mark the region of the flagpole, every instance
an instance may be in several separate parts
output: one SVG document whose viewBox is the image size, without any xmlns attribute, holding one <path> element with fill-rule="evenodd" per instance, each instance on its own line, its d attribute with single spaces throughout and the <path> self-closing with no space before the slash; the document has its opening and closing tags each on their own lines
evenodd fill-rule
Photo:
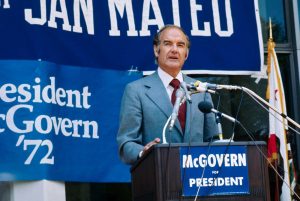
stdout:
<svg viewBox="0 0 300 201">
<path fill-rule="evenodd" d="M 266 101 L 262 98 L 256 94 L 256 93 L 245 87 L 237 87 L 243 91 L 247 92 L 255 97 L 270 108 L 271 109 L 285 119 L 289 122 L 293 124 L 295 126 L 300 129 L 300 124 L 299 124 L 285 114 L 278 111 L 276 108 L 269 104 L 270 103 Z M 275 48 L 275 44 L 273 41 L 272 29 L 271 18 L 269 20 L 269 32 L 268 49 L 268 53 L 270 54 L 272 49 Z M 267 100 L 269 97 L 269 86 L 267 89 Z M 271 65 L 268 65 L 268 67 L 267 72 L 269 73 L 270 71 L 269 66 Z M 269 56 L 268 58 L 268 62 L 270 62 L 269 60 Z"/>
<path fill-rule="evenodd" d="M 275 43 L 273 42 L 272 29 L 272 25 L 271 18 L 269 18 L 269 37 L 267 45 L 268 51 L 267 64 L 268 82 L 269 83 L 272 81 L 271 78 L 270 73 L 271 75 L 271 60 L 273 48 L 275 48 Z M 279 188 L 280 190 L 279 184 L 278 175 L 278 161 L 280 157 L 280 150 L 278 151 L 277 139 L 276 141 L 275 139 L 276 151 L 276 158 L 271 157 L 270 162 L 271 164 L 273 161 L 274 165 L 275 171 L 277 174 L 275 174 L 275 185 L 276 185 L 272 196 L 274 196 L 274 200 L 277 201 L 281 200 L 280 199 Z M 267 88 L 266 97 L 268 99 L 270 99 L 270 84 L 268 84 Z M 270 137 L 269 140 L 268 144 L 271 142 L 270 141 Z M 269 144 L 268 146 L 268 150 L 269 148 Z M 270 188 L 271 190 L 271 185 Z M 271 179 L 270 177 L 269 179 Z"/>
<path fill-rule="evenodd" d="M 269 40 L 273 40 L 272 31 L 272 25 L 271 18 L 269 18 Z"/>
</svg>

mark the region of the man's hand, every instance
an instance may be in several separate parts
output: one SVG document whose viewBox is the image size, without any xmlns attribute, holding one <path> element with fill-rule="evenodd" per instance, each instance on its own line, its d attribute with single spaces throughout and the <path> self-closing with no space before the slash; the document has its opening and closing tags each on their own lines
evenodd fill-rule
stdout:
<svg viewBox="0 0 300 201">
<path fill-rule="evenodd" d="M 153 146 L 159 143 L 160 143 L 160 138 L 155 138 L 155 139 L 144 146 L 144 148 L 139 155 L 139 157 L 141 157 Z"/>
</svg>

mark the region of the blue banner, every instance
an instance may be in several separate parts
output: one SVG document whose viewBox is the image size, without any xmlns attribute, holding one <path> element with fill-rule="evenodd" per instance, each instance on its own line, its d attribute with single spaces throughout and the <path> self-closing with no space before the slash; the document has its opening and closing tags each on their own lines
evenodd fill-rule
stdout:
<svg viewBox="0 0 300 201">
<path fill-rule="evenodd" d="M 14 0 L 0 0 L 0 36 L 1 40 L 0 59 L 23 59 L 48 61 L 65 65 L 84 66 L 120 70 L 137 69 L 141 71 L 151 71 L 156 69 L 154 58 L 152 42 L 154 34 L 165 24 L 174 24 L 179 25 L 185 29 L 191 40 L 192 44 L 189 57 L 184 67 L 190 73 L 195 70 L 208 73 L 231 74 L 248 74 L 260 71 L 263 64 L 263 49 L 257 0 L 192 0 L 188 1 L 170 0 L 98 0 L 38 0 L 34 1 Z"/>
<path fill-rule="evenodd" d="M 183 27 L 189 36 L 192 43 L 190 54 L 183 69 L 190 73 L 239 74 L 249 74 L 260 71 L 263 63 L 263 50 L 257 0 L 211 0 L 207 1 L 195 0 L 186 1 L 172 0 L 67 0 L 38 0 L 34 1 L 14 0 L 0 0 L 0 36 L 1 40 L 0 57 L 0 150 L 2 154 L 0 158 L 0 180 L 27 180 L 44 179 L 69 181 L 126 182 L 130 180 L 128 167 L 122 164 L 117 155 L 117 146 L 115 141 L 118 125 L 119 106 L 125 84 L 140 77 L 134 70 L 151 71 L 156 69 L 152 43 L 154 34 L 165 24 L 175 24 Z"/>
<path fill-rule="evenodd" d="M 180 147 L 180 159 L 181 175 L 183 183 L 183 196 L 207 196 L 218 195 L 241 194 L 249 194 L 248 162 L 247 159 L 247 150 L 246 146 L 227 146 L 194 147 Z"/>
<path fill-rule="evenodd" d="M 119 159 L 116 138 L 119 116 L 120 102 L 126 83 L 141 77 L 141 73 L 125 72 L 72 66 L 58 65 L 53 63 L 38 61 L 0 61 L 0 154 L 0 180 L 4 181 L 23 180 L 38 180 L 42 179 L 70 181 L 97 182 L 126 182 L 130 181 L 129 167 L 124 165 Z"/>
</svg>

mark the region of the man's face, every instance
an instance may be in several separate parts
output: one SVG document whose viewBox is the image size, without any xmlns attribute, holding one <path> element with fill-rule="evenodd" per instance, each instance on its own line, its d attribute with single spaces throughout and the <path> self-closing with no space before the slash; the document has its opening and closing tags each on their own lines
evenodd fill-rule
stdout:
<svg viewBox="0 0 300 201">
<path fill-rule="evenodd" d="M 160 36 L 160 41 L 159 45 L 154 47 L 155 56 L 157 57 L 158 64 L 163 70 L 169 74 L 174 77 L 178 74 L 182 67 L 188 55 L 188 49 L 187 45 L 188 41 L 187 41 L 186 37 L 182 31 L 176 28 L 168 28 L 162 32 Z"/>
</svg>

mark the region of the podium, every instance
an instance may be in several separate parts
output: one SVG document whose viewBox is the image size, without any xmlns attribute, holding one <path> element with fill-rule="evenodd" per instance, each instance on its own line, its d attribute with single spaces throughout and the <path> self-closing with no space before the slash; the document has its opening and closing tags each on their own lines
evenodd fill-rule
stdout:
<svg viewBox="0 0 300 201">
<path fill-rule="evenodd" d="M 206 147 L 215 148 L 228 146 L 233 148 L 238 147 L 245 147 L 245 154 L 247 162 L 247 166 L 248 170 L 246 174 L 248 187 L 247 185 L 248 192 L 235 194 L 234 193 L 226 194 L 219 194 L 200 196 L 196 199 L 202 201 L 225 201 L 229 200 L 258 201 L 270 201 L 269 182 L 267 163 L 266 159 L 262 155 L 261 150 L 266 156 L 266 146 L 264 142 L 256 141 L 258 142 L 231 142 L 229 146 L 227 142 L 200 143 L 191 145 L 185 144 L 160 144 L 156 145 L 132 166 L 131 172 L 133 199 L 135 201 L 175 201 L 179 200 L 186 201 L 194 201 L 196 196 L 183 196 L 182 162 L 181 150 L 184 149 L 202 148 Z M 228 168 L 229 171 L 232 168 Z"/>
</svg>

